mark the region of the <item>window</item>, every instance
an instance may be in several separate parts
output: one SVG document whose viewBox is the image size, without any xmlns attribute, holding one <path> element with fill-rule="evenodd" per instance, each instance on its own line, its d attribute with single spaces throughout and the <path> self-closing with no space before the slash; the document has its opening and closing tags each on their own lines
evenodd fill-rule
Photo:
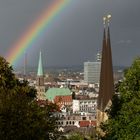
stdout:
<svg viewBox="0 0 140 140">
<path fill-rule="evenodd" d="M 82 117 L 82 120 L 86 120 L 86 117 Z"/>
</svg>

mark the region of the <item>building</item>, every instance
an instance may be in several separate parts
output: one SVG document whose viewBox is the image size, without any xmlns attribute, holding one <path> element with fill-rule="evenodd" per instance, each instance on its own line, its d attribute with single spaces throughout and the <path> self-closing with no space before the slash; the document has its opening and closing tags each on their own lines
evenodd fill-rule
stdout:
<svg viewBox="0 0 140 140">
<path fill-rule="evenodd" d="M 37 95 L 37 99 L 40 100 L 44 100 L 45 98 L 45 91 L 46 89 L 44 83 L 43 67 L 42 62 L 42 55 L 40 51 L 39 60 L 38 66 L 37 77 L 36 83 Z"/>
<path fill-rule="evenodd" d="M 82 115 L 76 114 L 78 115 L 74 114 L 69 114 L 71 115 L 62 116 L 62 119 L 59 119 L 57 122 L 58 126 L 67 127 L 72 126 L 81 127 L 85 127 L 94 126 L 95 128 L 96 124 L 96 120 L 94 116 L 92 115 Z"/>
<path fill-rule="evenodd" d="M 72 106 L 72 95 L 67 95 L 63 96 L 59 95 L 61 96 L 55 96 L 54 101 L 57 105 L 62 106 Z"/>
<path fill-rule="evenodd" d="M 53 101 L 58 99 L 58 97 L 55 96 L 71 96 L 72 96 L 71 92 L 69 88 L 50 88 L 46 91 L 45 96 L 45 97 L 48 101 L 55 102 Z M 64 99 L 68 99 L 66 98 L 68 97 L 64 98 Z M 56 97 L 57 99 L 54 98 Z"/>
<path fill-rule="evenodd" d="M 99 93 L 97 107 L 97 125 L 100 125 L 100 123 L 105 121 L 109 118 L 108 117 L 106 113 L 106 111 L 111 105 L 111 103 L 112 97 L 114 93 L 114 86 L 113 71 L 112 62 L 111 45 L 110 38 L 109 23 L 110 15 L 108 15 L 107 18 L 107 24 L 108 22 L 107 28 L 107 32 L 106 29 L 106 18 L 104 18 L 104 24 L 103 39 L 102 56 L 101 68 L 100 81 Z"/>
<path fill-rule="evenodd" d="M 84 81 L 89 84 L 95 83 L 99 83 L 100 75 L 101 62 L 101 58 L 99 52 L 97 55 L 97 58 L 95 62 L 84 62 Z"/>
<path fill-rule="evenodd" d="M 95 98 L 93 99 L 74 99 L 73 102 L 73 108 L 72 106 L 73 110 L 73 113 L 77 113 L 81 112 L 86 113 L 93 113 L 95 116 L 97 105 L 97 99 Z"/>
</svg>

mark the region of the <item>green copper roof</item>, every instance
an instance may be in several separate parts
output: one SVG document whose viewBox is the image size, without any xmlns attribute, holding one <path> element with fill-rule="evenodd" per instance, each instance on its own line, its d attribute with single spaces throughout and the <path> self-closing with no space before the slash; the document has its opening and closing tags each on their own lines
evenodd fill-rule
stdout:
<svg viewBox="0 0 140 140">
<path fill-rule="evenodd" d="M 39 61 L 38 65 L 38 69 L 37 76 L 43 76 L 43 72 L 42 61 L 42 56 L 40 51 Z"/>
<path fill-rule="evenodd" d="M 50 90 L 49 88 L 45 94 L 47 100 L 48 99 L 50 101 L 54 100 L 55 96 L 60 96 L 71 95 L 71 91 L 67 88 L 50 88 Z"/>
</svg>

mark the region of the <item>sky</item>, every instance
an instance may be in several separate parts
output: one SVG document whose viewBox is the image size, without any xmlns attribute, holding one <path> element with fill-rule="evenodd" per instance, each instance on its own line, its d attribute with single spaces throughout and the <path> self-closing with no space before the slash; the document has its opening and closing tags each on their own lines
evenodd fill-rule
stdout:
<svg viewBox="0 0 140 140">
<path fill-rule="evenodd" d="M 66 5 L 62 11 L 58 13 L 56 17 L 53 20 L 43 36 L 40 40 L 39 44 L 36 48 L 32 47 L 27 51 L 27 64 L 30 66 L 37 66 L 38 64 L 39 51 L 42 51 L 43 58 L 43 62 L 45 66 L 65 66 L 82 65 L 86 61 L 95 61 L 97 52 L 101 52 L 102 46 L 103 28 L 103 24 L 102 19 L 104 15 L 111 14 L 112 16 L 110 25 L 111 39 L 112 50 L 113 66 L 130 66 L 134 59 L 138 56 L 140 56 L 140 15 L 139 17 L 140 9 L 140 1 L 138 0 L 97 0 L 70 0 L 69 4 Z M 21 38 L 23 33 L 35 22 L 44 10 L 50 6 L 50 3 L 55 0 L 0 0 L 0 55 L 4 57 L 8 54 L 10 50 L 17 41 Z M 23 58 L 24 53 L 19 60 L 15 67 L 22 66 L 24 62 Z"/>
</svg>

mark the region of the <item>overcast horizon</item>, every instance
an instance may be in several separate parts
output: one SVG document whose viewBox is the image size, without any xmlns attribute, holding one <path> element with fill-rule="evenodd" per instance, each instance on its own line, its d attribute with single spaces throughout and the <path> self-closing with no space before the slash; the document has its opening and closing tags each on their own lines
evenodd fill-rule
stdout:
<svg viewBox="0 0 140 140">
<path fill-rule="evenodd" d="M 104 15 L 108 14 L 112 15 L 110 27 L 113 64 L 115 66 L 130 66 L 134 59 L 138 56 L 140 56 L 139 37 L 140 39 L 140 20 L 139 16 L 140 10 L 140 1 L 134 0 L 119 0 L 115 1 L 111 0 L 71 0 L 65 7 L 54 19 L 44 35 L 43 38 L 40 38 L 41 42 L 40 45 L 35 48 L 31 48 L 29 52 L 27 49 L 27 62 L 29 66 L 37 66 L 38 64 L 39 51 L 42 50 L 43 60 L 44 66 L 63 66 L 82 65 L 86 61 L 95 61 L 97 52 L 101 52 L 102 47 L 103 25 L 102 19 Z M 33 0 L 0 0 L 0 22 L 1 20 L 0 29 L 0 55 L 5 57 L 5 56 L 13 45 L 21 36 L 27 29 L 40 15 L 45 8 L 49 7 L 50 2 L 56 0 Z M 24 53 L 16 66 L 17 67 L 22 66 L 24 62 Z"/>
</svg>

